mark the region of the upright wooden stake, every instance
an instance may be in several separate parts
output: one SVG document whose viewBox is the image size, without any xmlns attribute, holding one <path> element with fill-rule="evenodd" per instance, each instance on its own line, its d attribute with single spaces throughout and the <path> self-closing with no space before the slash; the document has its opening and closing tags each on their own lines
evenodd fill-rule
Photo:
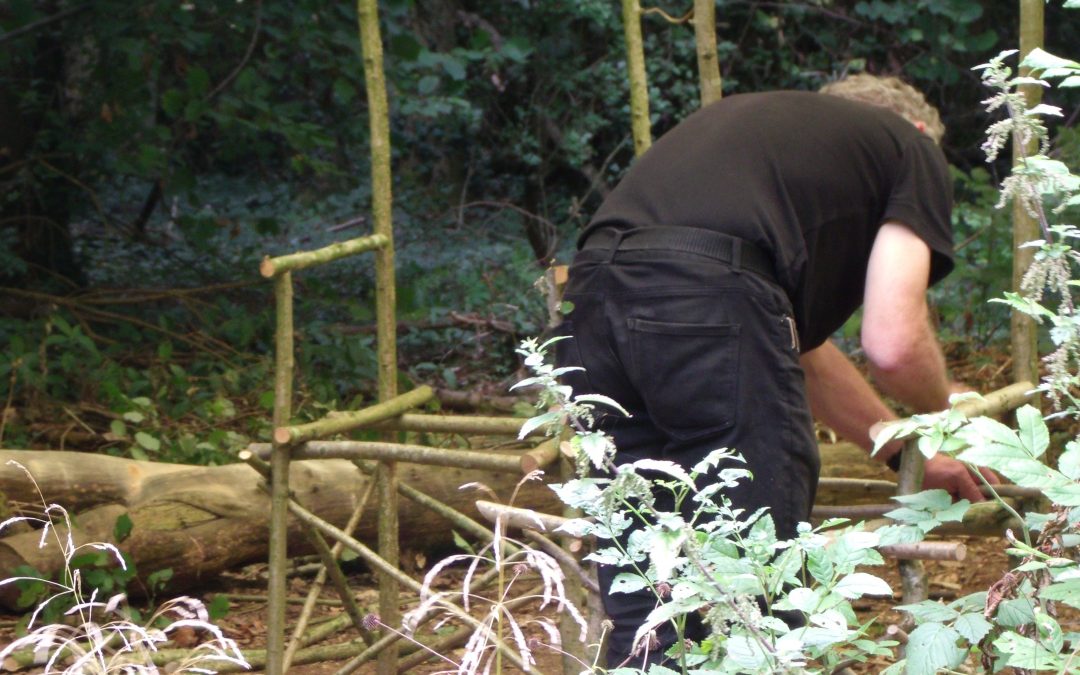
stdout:
<svg viewBox="0 0 1080 675">
<path fill-rule="evenodd" d="M 701 103 L 703 107 L 722 98 L 722 81 L 718 63 L 715 24 L 715 12 L 716 0 L 694 0 L 693 20 L 699 75 Z"/>
<path fill-rule="evenodd" d="M 288 446 L 274 444 L 271 458 L 271 505 L 269 547 L 267 645 L 267 675 L 283 675 L 286 589 L 285 578 L 289 485 L 288 487 L 290 450 Z M 290 271 L 276 276 L 274 282 L 276 318 L 275 351 L 275 378 L 273 420 L 274 427 L 286 426 L 290 420 L 294 367 L 293 319 L 293 292 Z"/>
<path fill-rule="evenodd" d="M 651 124 L 649 112 L 649 102 L 641 26 L 641 12 L 638 0 L 622 0 L 624 31 L 627 50 L 627 66 L 630 90 L 630 100 L 632 131 L 636 156 L 642 155 L 651 145 Z"/>
<path fill-rule="evenodd" d="M 1032 318 L 1013 309 L 1011 316 L 1011 342 L 1013 361 L 1013 381 L 1039 382 L 1036 324 Z M 1018 248 L 1022 243 L 1041 238 L 1038 222 L 1022 207 L 1018 200 L 1014 200 L 1012 211 L 1013 223 L 1013 264 L 1012 289 L 1018 292 L 1023 275 L 1032 263 L 1035 253 L 1034 248 Z M 1020 0 L 1020 56 L 1021 60 L 1036 47 L 1042 47 L 1044 40 L 1044 0 Z M 1042 90 L 1038 85 L 1021 85 L 1020 90 L 1024 95 L 1030 108 L 1041 102 Z M 1037 149 L 1034 139 L 1026 148 L 1013 141 L 1013 160 L 1014 166 L 1021 161 L 1021 157 L 1034 155 Z M 1020 75 L 1029 75 L 1027 69 L 1021 69 Z"/>
<path fill-rule="evenodd" d="M 356 0 L 369 114 L 373 219 L 375 234 L 384 235 L 389 242 L 376 252 L 376 304 L 379 400 L 385 401 L 397 396 L 397 380 L 395 293 L 393 233 L 391 212 L 392 198 L 389 116 L 383 65 L 383 55 L 376 0 Z M 379 513 L 379 555 L 394 568 L 399 564 L 398 502 L 396 465 L 392 462 L 381 462 L 377 474 Z M 381 620 L 387 625 L 395 626 L 400 623 L 398 582 L 390 574 L 380 574 L 379 608 Z M 378 660 L 378 675 L 395 674 L 399 651 L 396 643 L 380 653 Z"/>
<path fill-rule="evenodd" d="M 924 472 L 925 458 L 918 448 L 916 439 L 906 440 L 902 453 L 897 483 L 897 495 L 909 495 L 921 491 Z M 897 563 L 902 585 L 903 603 L 914 604 L 928 598 L 928 579 L 922 560 L 902 559 Z"/>
</svg>

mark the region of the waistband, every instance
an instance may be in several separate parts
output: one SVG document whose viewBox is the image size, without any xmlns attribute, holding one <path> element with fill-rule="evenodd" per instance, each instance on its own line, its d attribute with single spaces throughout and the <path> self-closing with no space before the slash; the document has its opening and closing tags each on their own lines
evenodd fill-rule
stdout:
<svg viewBox="0 0 1080 675">
<path fill-rule="evenodd" d="M 622 230 L 606 227 L 591 233 L 581 246 L 581 250 L 607 249 L 609 253 L 608 262 L 614 259 L 616 252 L 665 250 L 691 253 L 704 256 L 729 265 L 736 271 L 743 269 L 753 272 L 775 283 L 776 279 L 772 257 L 756 245 L 743 239 L 706 229 L 690 227 L 651 227 Z"/>
</svg>

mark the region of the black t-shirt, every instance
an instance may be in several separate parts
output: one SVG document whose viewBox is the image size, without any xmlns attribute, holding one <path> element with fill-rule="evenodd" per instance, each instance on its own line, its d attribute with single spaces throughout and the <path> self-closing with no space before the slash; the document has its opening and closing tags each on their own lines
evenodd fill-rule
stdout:
<svg viewBox="0 0 1080 675">
<path fill-rule="evenodd" d="M 580 241 L 596 228 L 608 226 L 619 228 L 680 226 L 713 229 L 753 242 L 774 256 L 777 280 L 791 299 L 804 351 L 820 345 L 862 304 L 869 253 L 880 225 L 893 219 L 910 227 L 932 250 L 931 285 L 952 270 L 951 183 L 944 155 L 931 139 L 892 111 L 823 94 L 787 91 L 730 96 L 696 112 L 656 142 L 636 163 L 598 210 Z"/>
</svg>

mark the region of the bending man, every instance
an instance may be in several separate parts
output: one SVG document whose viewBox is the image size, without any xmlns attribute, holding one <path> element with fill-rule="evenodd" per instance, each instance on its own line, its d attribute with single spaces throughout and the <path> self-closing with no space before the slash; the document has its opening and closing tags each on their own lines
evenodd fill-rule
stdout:
<svg viewBox="0 0 1080 675">
<path fill-rule="evenodd" d="M 715 448 L 729 447 L 743 454 L 754 477 L 728 496 L 748 512 L 768 506 L 780 538 L 794 537 L 797 523 L 809 519 L 820 466 L 810 412 L 847 438 L 870 450 L 869 426 L 896 417 L 829 338 L 861 305 L 864 309 L 861 338 L 874 380 L 883 392 L 921 412 L 946 408 L 952 386 L 928 316 L 926 290 L 952 270 L 951 185 L 945 158 L 936 144 L 943 132 L 937 113 L 917 91 L 895 79 L 859 75 L 816 92 L 777 92 L 731 96 L 698 111 L 656 142 L 626 175 L 582 233 L 564 297 L 574 305 L 563 330 L 574 338 L 558 343 L 560 365 L 582 365 L 586 371 L 569 378 L 576 391 L 606 394 L 623 404 L 634 416 L 601 421 L 616 441 L 618 463 L 649 457 L 691 466 Z M 613 666 L 629 658 L 634 632 L 656 603 L 651 594 L 607 594 L 604 604 L 614 624 L 607 661 Z M 924 484 L 976 501 L 982 499 L 975 480 L 961 463 L 940 455 L 927 463 Z M 675 637 L 668 632 L 648 660 L 657 662 Z M 605 590 L 619 569 L 600 567 Z M 880 461 L 890 462 L 900 445 L 880 452 Z"/>
</svg>

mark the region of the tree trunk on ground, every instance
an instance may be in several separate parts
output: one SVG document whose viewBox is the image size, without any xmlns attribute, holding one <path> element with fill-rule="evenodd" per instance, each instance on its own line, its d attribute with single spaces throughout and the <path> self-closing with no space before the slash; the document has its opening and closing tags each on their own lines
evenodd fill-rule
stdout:
<svg viewBox="0 0 1080 675">
<path fill-rule="evenodd" d="M 112 542 L 117 517 L 126 513 L 134 525 L 130 535 L 118 547 L 132 558 L 142 577 L 161 569 L 173 569 L 170 589 L 175 591 L 216 577 L 220 572 L 263 559 L 267 556 L 269 499 L 256 472 L 245 464 L 205 467 L 147 462 L 85 453 L 9 450 L 0 452 L 0 491 L 27 515 L 40 515 L 40 500 L 27 474 L 7 462 L 13 459 L 29 469 L 48 504 L 60 504 L 76 517 L 76 542 Z M 345 460 L 310 460 L 291 463 L 290 487 L 301 505 L 338 526 L 343 526 L 371 479 Z M 501 498 L 509 497 L 520 475 L 400 463 L 400 480 L 481 521 L 473 501 L 491 498 L 487 494 L 458 488 L 473 481 L 488 486 Z M 435 549 L 452 544 L 452 525 L 404 498 L 401 503 L 402 551 Z M 0 538 L 0 578 L 7 578 L 18 564 L 29 564 L 43 573 L 54 574 L 62 560 L 54 544 L 38 549 L 39 533 L 27 532 Z M 851 444 L 822 445 L 822 475 L 875 479 L 892 477 L 892 473 Z M 556 514 L 563 511 L 553 492 L 533 481 L 522 488 L 514 505 Z M 369 545 L 376 541 L 376 503 L 372 502 L 355 536 Z M 297 524 L 291 523 L 288 541 L 291 555 L 311 551 Z M 817 502 L 828 504 L 852 502 L 822 489 Z M 863 501 L 883 501 L 881 496 L 868 495 Z"/>
<path fill-rule="evenodd" d="M 267 557 L 269 498 L 257 473 L 245 464 L 210 467 L 164 464 L 69 452 L 0 451 L 0 491 L 28 515 L 40 515 L 40 502 L 27 475 L 7 461 L 16 460 L 29 470 L 41 488 L 46 502 L 60 504 L 76 516 L 76 542 L 112 542 L 117 517 L 126 513 L 133 523 L 131 534 L 118 547 L 132 558 L 142 578 L 159 569 L 172 568 L 171 591 L 212 579 L 223 571 Z M 343 526 L 371 479 L 345 459 L 292 462 L 289 484 L 299 504 L 338 526 Z M 482 482 L 501 497 L 508 497 L 521 476 L 401 463 L 400 479 L 479 520 L 473 501 L 485 495 L 458 487 L 469 482 Z M 0 578 L 10 577 L 14 567 L 25 563 L 51 575 L 63 561 L 54 543 L 40 550 L 38 532 L 25 532 L 0 539 Z M 402 550 L 438 548 L 452 543 L 452 528 L 441 518 L 405 499 L 401 503 Z M 518 502 L 553 513 L 561 507 L 553 492 L 536 482 L 523 486 Z M 355 536 L 368 544 L 376 542 L 376 505 L 372 502 Z M 288 537 L 290 554 L 310 552 L 310 546 L 296 522 L 291 522 Z"/>
</svg>

